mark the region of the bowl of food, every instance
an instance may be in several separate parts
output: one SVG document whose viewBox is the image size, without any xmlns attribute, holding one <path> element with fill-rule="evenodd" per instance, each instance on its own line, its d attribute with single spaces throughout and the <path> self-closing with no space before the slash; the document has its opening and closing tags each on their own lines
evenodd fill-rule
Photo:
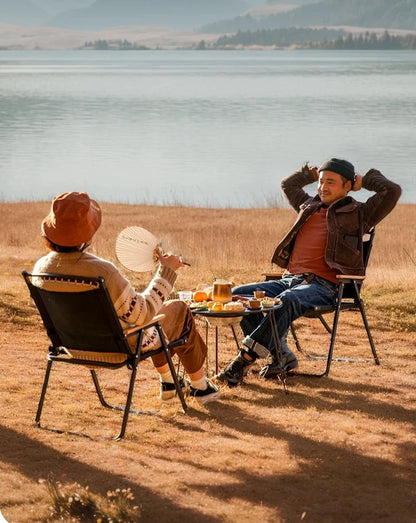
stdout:
<svg viewBox="0 0 416 523">
<path fill-rule="evenodd" d="M 274 303 L 273 299 L 269 298 L 263 298 L 265 299 L 261 300 L 261 306 L 264 308 L 274 307 Z"/>
<path fill-rule="evenodd" d="M 240 301 L 230 301 L 232 302 L 225 303 L 224 306 L 224 310 L 229 311 L 237 312 L 246 310 L 244 304 Z"/>
<path fill-rule="evenodd" d="M 266 298 L 261 301 L 261 307 L 264 308 L 270 308 L 280 303 L 280 299 L 278 298 Z"/>
<path fill-rule="evenodd" d="M 253 310 L 260 309 L 261 307 L 261 301 L 257 299 L 250 299 L 248 303 L 248 307 Z"/>
</svg>

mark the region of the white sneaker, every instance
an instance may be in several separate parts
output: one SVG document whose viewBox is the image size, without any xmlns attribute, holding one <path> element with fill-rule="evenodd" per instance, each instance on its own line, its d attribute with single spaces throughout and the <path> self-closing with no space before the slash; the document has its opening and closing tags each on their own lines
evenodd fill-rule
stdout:
<svg viewBox="0 0 416 523">
<path fill-rule="evenodd" d="M 176 388 L 174 383 L 166 382 L 160 382 L 160 398 L 162 401 L 166 401 L 171 399 L 175 397 L 177 394 Z M 178 376 L 178 380 L 184 394 L 187 389 L 187 384 L 183 378 L 182 376 Z"/>
<path fill-rule="evenodd" d="M 215 401 L 220 398 L 221 394 L 220 388 L 213 384 L 211 380 L 207 379 L 207 389 L 203 390 L 194 388 L 195 387 L 190 386 L 190 396 L 195 397 L 198 402 L 202 405 L 210 402 Z"/>
</svg>

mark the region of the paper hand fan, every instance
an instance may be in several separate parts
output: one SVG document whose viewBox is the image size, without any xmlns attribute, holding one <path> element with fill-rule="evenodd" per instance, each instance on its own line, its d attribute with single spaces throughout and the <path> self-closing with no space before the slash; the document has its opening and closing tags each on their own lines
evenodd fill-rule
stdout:
<svg viewBox="0 0 416 523">
<path fill-rule="evenodd" d="M 128 269 L 137 272 L 144 272 L 154 270 L 155 266 L 154 254 L 154 250 L 158 245 L 159 241 L 151 232 L 141 227 L 135 226 L 131 226 L 122 230 L 119 234 L 116 241 L 116 255 L 121 264 Z"/>
</svg>

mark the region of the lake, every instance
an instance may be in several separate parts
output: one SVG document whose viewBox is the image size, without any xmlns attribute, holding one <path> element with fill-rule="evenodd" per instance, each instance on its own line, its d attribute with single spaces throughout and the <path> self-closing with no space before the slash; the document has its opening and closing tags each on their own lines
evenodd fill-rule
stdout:
<svg viewBox="0 0 416 523">
<path fill-rule="evenodd" d="M 416 137 L 416 51 L 310 51 L 0 51 L 0 201 L 47 200 L 67 190 L 84 190 L 100 201 L 135 203 L 178 204 L 215 207 L 260 207 L 283 203 L 279 186 L 280 180 L 306 161 L 317 166 L 330 156 L 348 158 L 362 175 L 373 166 L 403 187 L 402 202 L 416 203 L 414 164 Z M 359 199 L 368 198 L 363 191 L 354 195 Z"/>
</svg>

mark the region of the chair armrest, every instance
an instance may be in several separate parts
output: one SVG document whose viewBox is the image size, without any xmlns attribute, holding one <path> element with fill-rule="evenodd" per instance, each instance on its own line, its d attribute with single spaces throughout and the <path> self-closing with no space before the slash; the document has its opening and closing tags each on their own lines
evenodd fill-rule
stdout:
<svg viewBox="0 0 416 523">
<path fill-rule="evenodd" d="M 188 338 L 180 338 L 168 344 L 168 349 L 172 349 L 178 346 L 184 345 L 188 342 Z"/>
<path fill-rule="evenodd" d="M 135 334 L 141 330 L 154 325 L 160 321 L 161 320 L 165 318 L 165 314 L 161 314 L 154 316 L 151 321 L 143 325 L 139 326 L 134 326 L 123 330 L 124 336 L 129 337 Z"/>
<path fill-rule="evenodd" d="M 347 280 L 351 279 L 352 280 L 363 281 L 365 278 L 365 276 L 355 275 L 348 275 L 340 274 L 342 275 L 337 275 L 337 278 L 341 280 Z"/>
<path fill-rule="evenodd" d="M 283 277 L 283 273 L 276 273 L 272 272 L 274 273 L 262 273 L 262 277 L 263 276 L 265 281 L 275 280 L 279 280 L 280 279 Z"/>
</svg>

